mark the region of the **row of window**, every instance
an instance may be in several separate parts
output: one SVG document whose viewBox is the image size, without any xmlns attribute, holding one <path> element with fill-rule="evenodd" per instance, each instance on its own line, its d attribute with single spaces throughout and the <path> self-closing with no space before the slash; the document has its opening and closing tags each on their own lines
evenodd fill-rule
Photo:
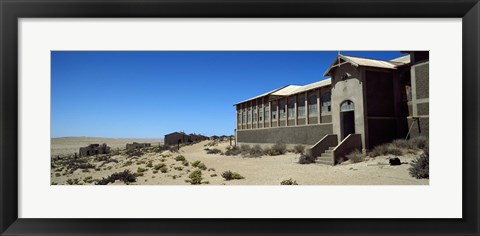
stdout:
<svg viewBox="0 0 480 236">
<path fill-rule="evenodd" d="M 237 118 L 237 123 L 251 123 L 253 118 L 256 122 L 257 118 L 257 112 L 258 114 L 258 119 L 261 123 L 265 118 L 265 121 L 269 121 L 270 117 L 270 108 L 267 104 L 263 113 L 262 105 L 259 105 L 259 113 L 256 107 L 251 107 L 247 109 L 243 109 L 244 112 L 238 111 Z M 280 119 L 285 119 L 285 116 L 287 113 L 289 118 L 295 118 L 295 98 L 288 98 L 287 108 L 288 110 L 285 109 L 285 100 L 281 99 L 278 103 L 279 115 Z M 308 107 L 309 117 L 316 117 L 318 112 L 317 109 L 317 94 L 313 94 L 309 96 Z M 331 108 L 330 93 L 322 94 L 321 105 L 321 112 L 330 112 Z M 299 117 L 305 117 L 305 96 L 298 96 L 297 113 Z M 271 114 L 272 120 L 277 120 L 277 101 L 273 101 L 272 104 Z"/>
</svg>

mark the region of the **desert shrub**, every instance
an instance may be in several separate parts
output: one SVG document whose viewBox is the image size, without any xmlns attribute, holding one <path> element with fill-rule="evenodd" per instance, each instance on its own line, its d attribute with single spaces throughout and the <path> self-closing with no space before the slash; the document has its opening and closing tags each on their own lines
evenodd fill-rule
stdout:
<svg viewBox="0 0 480 236">
<path fill-rule="evenodd" d="M 82 172 L 86 173 L 90 172 L 89 169 L 82 169 Z"/>
<path fill-rule="evenodd" d="M 160 171 L 157 170 L 153 170 L 153 173 L 156 174 Z"/>
<path fill-rule="evenodd" d="M 79 179 L 77 178 L 73 179 L 69 179 L 67 180 L 67 184 L 72 185 L 78 185 L 79 183 Z"/>
<path fill-rule="evenodd" d="M 212 174 L 209 176 L 214 177 L 218 176 L 216 175 L 218 174 Z"/>
<path fill-rule="evenodd" d="M 130 160 L 126 161 L 122 166 L 123 167 L 129 166 L 133 164 L 134 163 Z"/>
<path fill-rule="evenodd" d="M 88 183 L 92 183 L 94 181 L 92 176 L 88 176 L 84 178 L 83 182 Z"/>
<path fill-rule="evenodd" d="M 153 162 L 151 161 L 149 161 L 146 166 L 146 167 L 151 168 L 153 167 Z"/>
<path fill-rule="evenodd" d="M 196 167 L 202 170 L 207 170 L 207 168 L 205 164 L 203 163 L 199 163 Z"/>
<path fill-rule="evenodd" d="M 162 163 L 158 164 L 157 163 L 154 167 L 154 169 L 158 171 L 159 170 L 164 167 L 166 167 L 166 164 Z"/>
<path fill-rule="evenodd" d="M 178 161 L 185 161 L 186 160 L 184 156 L 183 155 L 179 155 L 175 157 L 175 160 Z"/>
<path fill-rule="evenodd" d="M 168 171 L 168 167 L 164 166 L 165 167 L 160 168 L 160 171 L 163 173 L 167 173 Z"/>
<path fill-rule="evenodd" d="M 84 158 L 80 158 L 74 159 L 76 158 L 72 158 L 68 159 L 62 159 L 58 161 L 58 163 L 66 167 L 68 170 L 73 171 L 77 170 L 78 169 L 84 169 L 95 168 L 95 166 L 87 161 L 88 160 Z"/>
<path fill-rule="evenodd" d="M 379 156 L 392 154 L 390 155 L 403 155 L 403 150 L 391 144 L 384 144 L 382 145 L 376 146 L 369 154 L 370 157 L 374 157 Z"/>
<path fill-rule="evenodd" d="M 281 181 L 280 185 L 281 184 L 282 185 L 298 185 L 296 181 L 291 178 L 290 179 Z"/>
<path fill-rule="evenodd" d="M 175 170 L 179 170 L 179 171 L 183 170 L 183 167 L 174 167 Z"/>
<path fill-rule="evenodd" d="M 145 164 L 146 162 L 144 160 L 140 160 L 135 163 L 138 165 Z"/>
<path fill-rule="evenodd" d="M 94 158 L 94 161 L 99 162 L 104 162 L 99 166 L 104 166 L 104 165 L 109 163 L 111 162 L 118 163 L 118 160 L 114 159 L 109 156 L 105 155 L 101 155 L 103 156 L 98 156 Z"/>
<path fill-rule="evenodd" d="M 282 155 L 286 153 L 287 149 L 285 144 L 280 143 L 276 143 L 269 148 L 265 150 L 265 153 L 270 156 Z"/>
<path fill-rule="evenodd" d="M 207 154 L 219 154 L 223 152 L 219 149 L 213 148 L 215 149 L 209 149 L 207 150 Z"/>
<path fill-rule="evenodd" d="M 241 154 L 241 151 L 239 147 L 235 146 L 233 147 L 227 147 L 227 149 L 225 153 L 223 153 L 227 156 L 233 156 Z"/>
<path fill-rule="evenodd" d="M 195 160 L 192 164 L 193 167 L 198 167 L 198 165 L 202 162 L 198 160 L 196 162 Z"/>
<path fill-rule="evenodd" d="M 147 171 L 149 170 L 141 167 L 138 167 L 137 172 L 138 173 L 142 173 Z"/>
<path fill-rule="evenodd" d="M 213 168 L 209 168 L 208 171 L 215 171 L 215 169 Z"/>
<path fill-rule="evenodd" d="M 117 180 L 119 180 L 127 184 L 131 183 L 132 182 L 136 182 L 136 176 L 133 174 L 128 170 L 124 170 L 123 172 L 118 172 L 114 173 L 106 178 L 103 178 L 95 183 L 95 185 L 106 185 L 110 183 L 114 183 Z"/>
<path fill-rule="evenodd" d="M 298 163 L 301 164 L 308 164 L 315 163 L 315 162 L 317 158 L 309 155 L 303 154 L 301 154 L 299 158 L 299 159 Z"/>
<path fill-rule="evenodd" d="M 225 180 L 230 181 L 228 180 L 240 179 L 244 179 L 244 177 L 239 174 L 240 173 L 230 171 L 230 170 L 223 172 L 221 175 Z"/>
<path fill-rule="evenodd" d="M 182 165 L 185 166 L 189 166 L 189 162 L 185 160 L 183 162 L 182 160 Z"/>
<path fill-rule="evenodd" d="M 419 157 L 413 160 L 410 167 L 408 169 L 411 176 L 416 178 L 419 179 L 425 178 L 429 178 L 429 153 L 430 152 L 426 151 Z"/>
<path fill-rule="evenodd" d="M 59 173 L 55 173 L 56 178 L 57 177 L 60 177 L 62 175 Z"/>
<path fill-rule="evenodd" d="M 255 145 L 251 148 L 250 148 L 247 154 L 244 154 L 244 156 L 251 157 L 255 158 L 260 157 L 262 156 L 264 151 L 263 150 L 260 145 Z"/>
<path fill-rule="evenodd" d="M 352 162 L 352 163 L 356 163 L 364 161 L 364 158 L 362 153 L 357 149 L 356 149 L 350 153 L 346 155 L 346 158 Z"/>
<path fill-rule="evenodd" d="M 135 156 L 139 157 L 143 155 L 144 154 L 141 150 L 135 149 L 129 149 L 131 150 L 127 150 L 126 153 L 128 157 L 135 157 Z"/>
<path fill-rule="evenodd" d="M 427 138 L 422 136 L 418 136 L 420 137 L 415 137 L 409 140 L 409 141 L 411 144 L 413 146 L 419 149 L 428 150 L 429 143 Z"/>
<path fill-rule="evenodd" d="M 299 154 L 303 154 L 305 151 L 305 146 L 301 145 L 296 145 L 292 148 L 294 148 L 294 153 Z"/>
<path fill-rule="evenodd" d="M 202 179 L 202 174 L 201 170 L 196 170 L 192 172 L 191 172 L 189 176 L 189 180 L 185 180 L 185 182 L 187 182 L 193 185 L 198 185 L 202 183 L 203 177 Z"/>
<path fill-rule="evenodd" d="M 241 145 L 240 148 L 240 152 L 243 154 L 247 154 L 249 153 L 251 148 L 250 145 Z"/>
</svg>

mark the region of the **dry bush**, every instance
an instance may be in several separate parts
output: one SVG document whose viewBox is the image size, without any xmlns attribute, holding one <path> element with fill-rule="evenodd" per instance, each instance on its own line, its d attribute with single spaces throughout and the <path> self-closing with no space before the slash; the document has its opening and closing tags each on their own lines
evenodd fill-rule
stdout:
<svg viewBox="0 0 480 236">
<path fill-rule="evenodd" d="M 419 157 L 414 160 L 413 161 L 410 165 L 411 165 L 408 170 L 411 176 L 416 178 L 419 179 L 425 178 L 429 179 L 429 153 L 430 152 L 426 151 Z"/>
<path fill-rule="evenodd" d="M 305 150 L 305 146 L 298 144 L 300 145 L 296 145 L 292 148 L 294 148 L 294 153 L 299 154 L 304 154 Z"/>
<path fill-rule="evenodd" d="M 230 171 L 230 170 L 223 172 L 221 175 L 225 180 L 230 181 L 228 180 L 240 179 L 244 179 L 244 177 L 239 174 L 240 173 Z"/>
<path fill-rule="evenodd" d="M 202 181 L 203 179 L 201 170 L 196 170 L 192 172 L 191 172 L 189 176 L 189 180 L 185 180 L 185 182 L 187 182 L 193 185 L 198 185 L 202 184 Z"/>
<path fill-rule="evenodd" d="M 136 182 L 136 176 L 133 174 L 128 170 L 124 170 L 123 172 L 118 172 L 114 173 L 106 178 L 103 178 L 95 183 L 95 185 L 106 185 L 110 183 L 114 183 L 117 180 L 119 180 L 127 184 L 131 183 L 132 182 Z"/>
<path fill-rule="evenodd" d="M 233 147 L 227 147 L 227 149 L 225 153 L 223 153 L 227 156 L 235 156 L 241 154 L 241 151 L 239 147 L 235 146 Z"/>
<path fill-rule="evenodd" d="M 269 148 L 265 149 L 265 154 L 269 155 L 270 156 L 282 155 L 286 153 L 287 149 L 285 144 L 281 143 L 276 143 Z"/>
<path fill-rule="evenodd" d="M 223 152 L 219 149 L 213 148 L 215 149 L 207 149 L 207 154 L 220 154 Z"/>
<path fill-rule="evenodd" d="M 284 185 L 298 185 L 298 183 L 294 180 L 291 178 L 290 179 L 281 181 L 281 183 L 279 184 Z"/>
<path fill-rule="evenodd" d="M 309 155 L 303 154 L 301 154 L 299 158 L 299 159 L 298 163 L 301 164 L 308 164 L 315 163 L 315 162 L 317 158 Z"/>
<path fill-rule="evenodd" d="M 352 162 L 352 163 L 356 163 L 364 161 L 364 157 L 362 153 L 357 149 L 356 149 L 350 153 L 346 155 L 346 158 Z"/>
</svg>

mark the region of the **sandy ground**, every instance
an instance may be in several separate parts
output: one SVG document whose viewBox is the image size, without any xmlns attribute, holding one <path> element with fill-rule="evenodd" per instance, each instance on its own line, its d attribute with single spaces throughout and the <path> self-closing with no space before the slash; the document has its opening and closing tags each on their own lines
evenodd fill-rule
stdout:
<svg viewBox="0 0 480 236">
<path fill-rule="evenodd" d="M 239 156 L 226 156 L 218 154 L 206 154 L 205 148 L 208 141 L 204 141 L 190 146 L 181 147 L 179 154 L 168 151 L 147 153 L 139 157 L 128 157 L 124 155 L 118 155 L 111 157 L 119 162 L 117 163 L 111 162 L 104 165 L 100 162 L 95 162 L 93 156 L 86 159 L 97 167 L 86 170 L 79 169 L 71 173 L 61 166 L 52 166 L 51 177 L 52 184 L 67 184 L 67 179 L 77 179 L 79 184 L 92 184 L 96 182 L 87 183 L 83 180 L 90 178 L 94 180 L 105 178 L 115 172 L 119 172 L 127 169 L 134 173 L 140 168 L 146 169 L 142 176 L 138 176 L 136 182 L 131 184 L 154 185 L 187 185 L 188 175 L 198 168 L 192 167 L 191 163 L 198 160 L 205 164 L 208 169 L 202 171 L 202 177 L 212 185 L 279 185 L 281 181 L 292 178 L 300 185 L 429 185 L 429 179 L 416 179 L 410 176 L 408 172 L 409 164 L 403 164 L 399 166 L 388 166 L 388 157 L 384 156 L 369 158 L 364 162 L 356 163 L 347 162 L 334 166 L 315 164 L 301 165 L 297 163 L 299 154 L 289 153 L 277 156 L 263 156 L 259 158 L 246 158 Z M 228 170 L 237 172 L 246 178 L 245 179 L 225 181 L 220 174 Z M 149 161 L 154 166 L 163 162 L 168 168 L 166 173 L 159 172 L 154 174 L 154 167 L 147 167 Z M 185 167 L 181 162 L 174 159 L 177 155 L 183 155 L 190 164 Z M 229 145 L 228 141 L 209 148 L 218 148 L 224 152 Z M 411 154 L 400 158 L 402 162 L 410 163 L 416 156 Z M 130 160 L 132 165 L 124 165 Z M 125 184 L 117 181 L 113 184 Z"/>
<path fill-rule="evenodd" d="M 69 155 L 79 151 L 79 147 L 87 146 L 90 144 L 96 143 L 100 144 L 105 143 L 113 149 L 119 148 L 124 149 L 127 143 L 131 143 L 135 142 L 140 143 L 152 143 L 152 145 L 158 145 L 159 143 L 163 143 L 163 139 L 135 139 L 117 138 L 119 139 L 111 138 L 107 138 L 85 137 L 64 137 L 60 138 L 51 138 L 51 156 L 62 155 Z"/>
</svg>

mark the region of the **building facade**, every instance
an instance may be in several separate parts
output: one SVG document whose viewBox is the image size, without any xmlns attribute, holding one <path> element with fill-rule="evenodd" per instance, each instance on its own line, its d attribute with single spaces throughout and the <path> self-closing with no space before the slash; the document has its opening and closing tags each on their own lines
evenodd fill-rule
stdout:
<svg viewBox="0 0 480 236">
<path fill-rule="evenodd" d="M 361 150 L 370 149 L 377 145 L 408 136 L 428 136 L 428 52 L 406 52 L 405 56 L 387 61 L 381 60 L 348 56 L 339 54 L 334 60 L 324 75 L 330 77 L 323 80 L 303 86 L 295 85 L 289 85 L 260 95 L 235 104 L 236 108 L 236 135 L 238 144 L 272 144 L 276 143 L 314 145 L 328 135 L 336 135 L 338 146 L 351 134 L 361 138 Z"/>
</svg>

